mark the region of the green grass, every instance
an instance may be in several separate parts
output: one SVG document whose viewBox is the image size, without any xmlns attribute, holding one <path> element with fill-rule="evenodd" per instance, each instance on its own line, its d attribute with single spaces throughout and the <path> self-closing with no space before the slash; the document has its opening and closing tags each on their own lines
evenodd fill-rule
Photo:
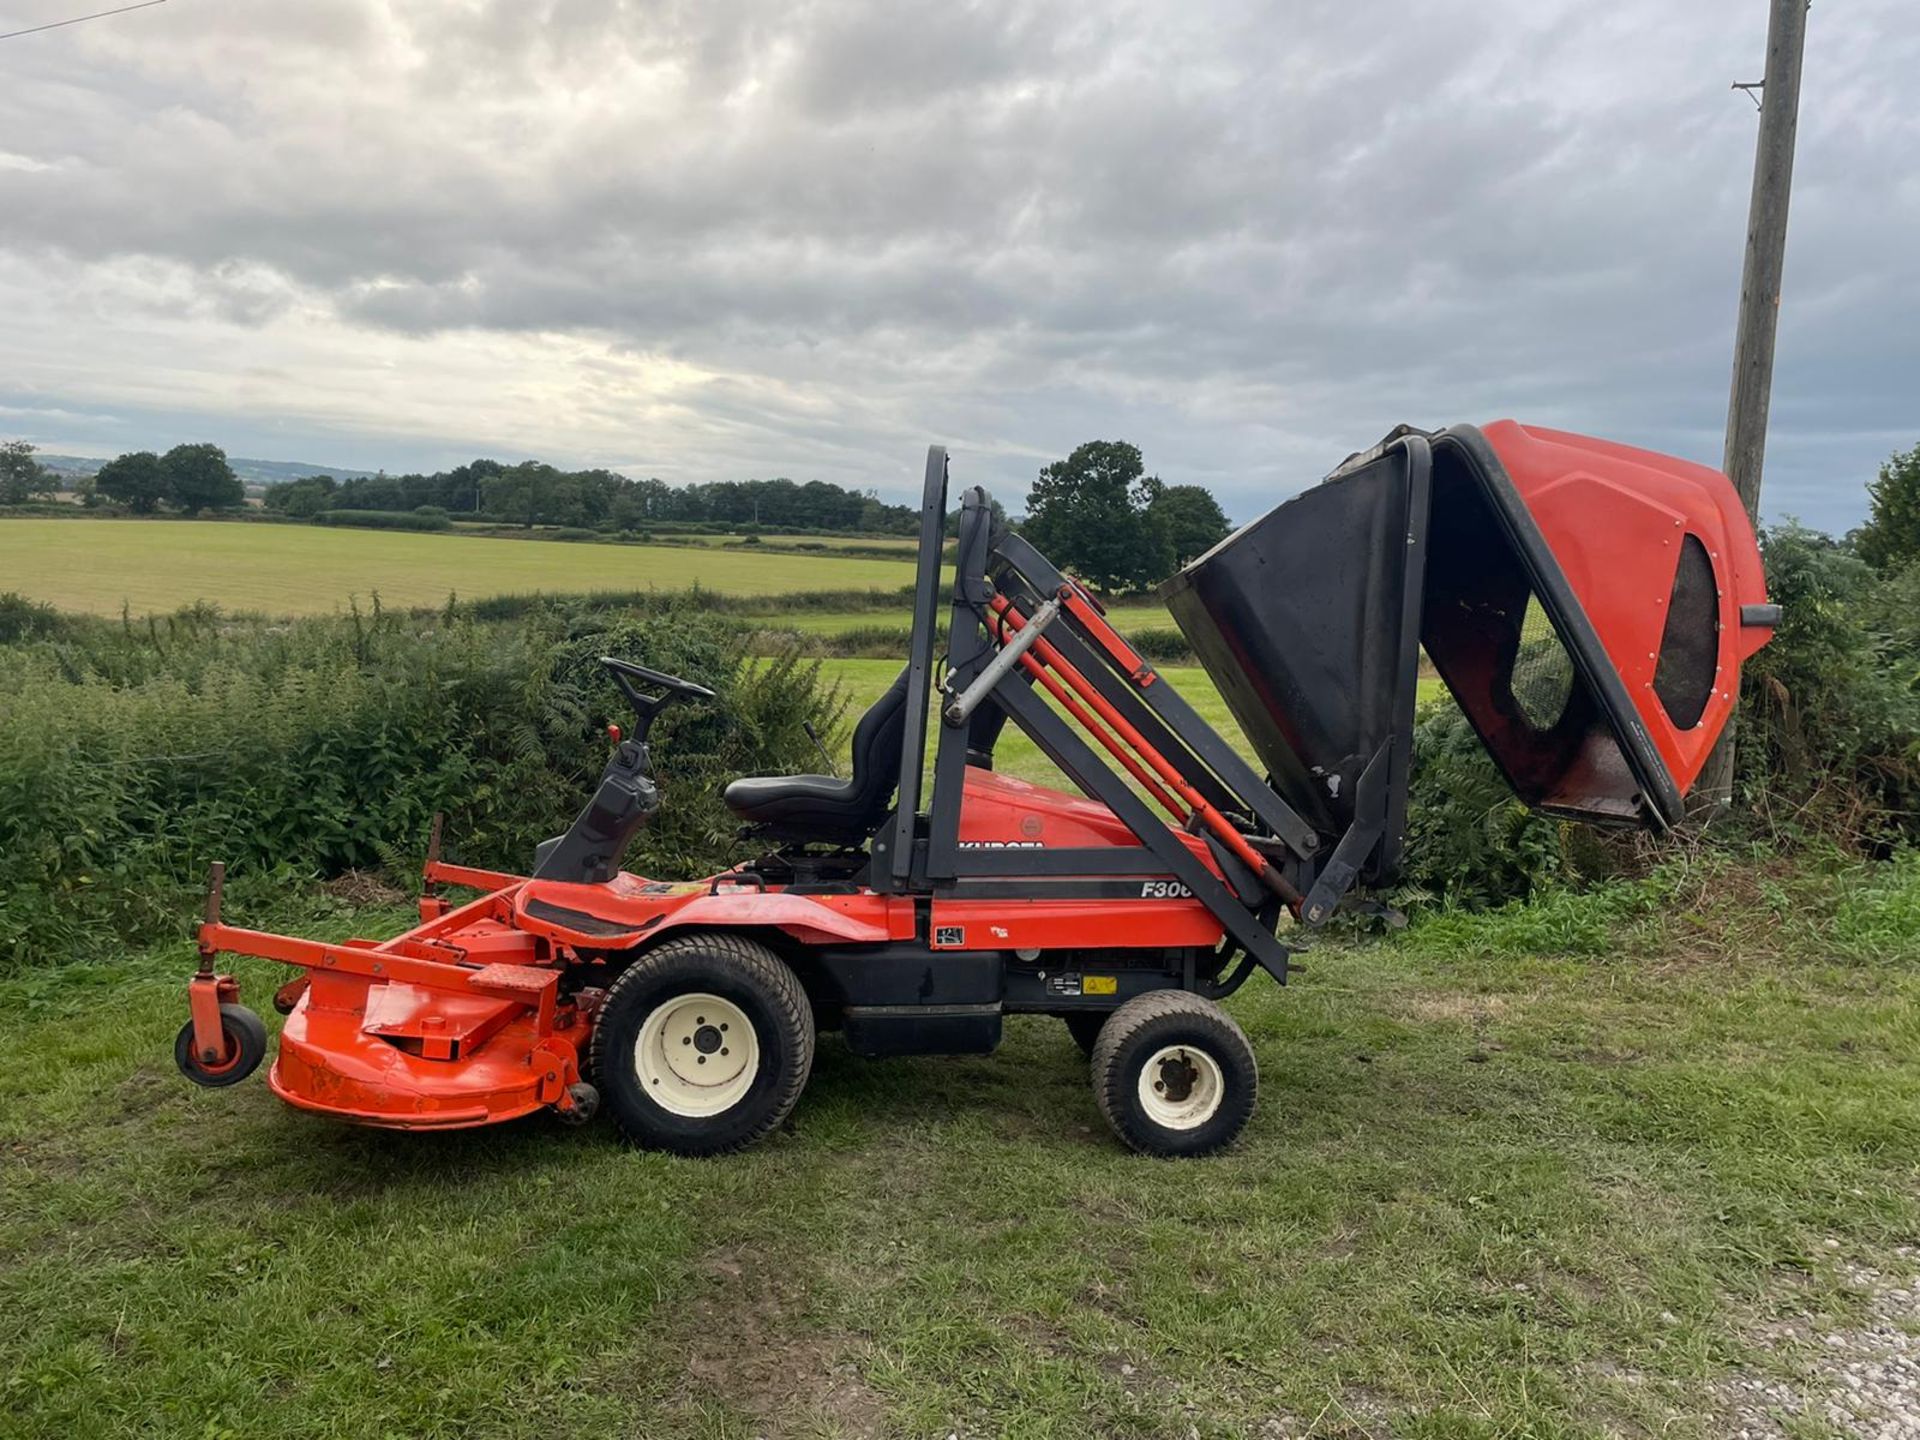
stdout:
<svg viewBox="0 0 1920 1440">
<path fill-rule="evenodd" d="M 829 550 L 874 548 L 900 551 L 910 560 L 917 550 L 917 538 L 891 535 L 841 535 L 767 534 L 762 536 L 759 549 L 796 551 L 803 554 L 816 553 L 821 549 Z M 733 533 L 679 532 L 659 532 L 660 539 L 671 544 L 710 547 L 743 547 L 745 536 Z M 463 520 L 457 515 L 450 519 L 455 530 L 501 531 L 502 526 L 496 522 L 476 522 Z M 547 526 L 535 527 L 534 538 Z"/>
<path fill-rule="evenodd" d="M 1250 759 L 1255 758 L 1223 700 L 1204 670 L 1197 666 L 1156 666 L 1161 678 L 1175 688 L 1207 724 Z M 833 678 L 848 700 L 846 716 L 850 723 L 892 683 L 905 659 L 833 659 L 822 660 L 823 673 Z M 995 768 L 1037 783 L 1072 787 L 1024 733 L 1010 724 L 1003 733 L 995 754 Z M 1445 693 L 1443 681 L 1422 678 L 1418 683 L 1420 699 L 1424 701 Z M 847 724 L 836 760 L 845 774 L 852 723 Z"/>
<path fill-rule="evenodd" d="M 885 610 L 859 610 L 804 612 L 763 612 L 745 616 L 746 620 L 772 628 L 797 631 L 807 634 L 839 634 L 849 630 L 882 625 L 897 626 L 904 630 L 911 625 L 911 616 L 906 608 Z M 1149 628 L 1168 629 L 1173 627 L 1173 621 L 1164 607 L 1156 603 L 1142 601 L 1108 606 L 1108 616 L 1120 631 Z"/>
<path fill-rule="evenodd" d="M 169 1060 L 192 950 L 183 942 L 97 969 L 41 972 L 0 987 L 0 1434 L 26 1436 L 948 1435 L 1071 1436 L 1714 1436 L 1725 1432 L 1713 1386 L 1740 1372 L 1793 1375 L 1805 1352 L 1763 1348 L 1760 1326 L 1806 1312 L 1814 1337 L 1860 1313 L 1834 1266 L 1878 1262 L 1920 1222 L 1919 866 L 1831 873 L 1724 868 L 1472 918 L 1448 917 L 1389 942 L 1322 943 L 1289 991 L 1257 982 L 1231 1002 L 1261 1060 L 1263 1103 L 1240 1146 L 1208 1162 L 1158 1163 L 1123 1154 L 1101 1126 L 1078 1054 L 1055 1022 L 1017 1019 L 995 1057 L 859 1062 L 828 1036 L 793 1125 L 750 1153 L 701 1163 L 626 1151 L 603 1121 L 577 1133 L 542 1119 L 452 1136 L 387 1134 L 336 1126 L 281 1108 L 257 1078 L 223 1093 L 192 1090 Z M 395 913 L 260 917 L 343 936 L 396 925 Z M 285 972 L 249 962 L 242 977 L 257 1004 Z M 1564 949 L 1553 936 L 1597 931 L 1614 943 Z"/>
<path fill-rule="evenodd" d="M 621 546 L 248 523 L 24 519 L 0 521 L 0 586 L 67 611 L 100 614 L 167 612 L 202 599 L 231 610 L 283 615 L 333 612 L 377 592 L 390 607 L 435 606 L 455 592 L 464 600 L 515 593 L 688 588 L 693 585 L 733 595 L 780 594 L 812 589 L 897 589 L 912 582 L 911 560 L 842 559 L 681 546 Z"/>
<path fill-rule="evenodd" d="M 803 554 L 816 553 L 818 549 L 879 549 L 900 552 L 906 559 L 912 559 L 917 552 L 918 542 L 916 537 L 881 535 L 860 536 L 840 535 L 768 534 L 761 537 L 760 548 L 796 551 Z M 702 534 L 679 537 L 712 546 L 743 546 L 743 536 L 730 534 Z"/>
<path fill-rule="evenodd" d="M 831 659 L 822 661 L 823 672 L 834 679 L 848 699 L 847 718 L 851 723 L 895 680 L 905 660 Z M 1161 667 L 1159 673 L 1191 703 L 1201 718 L 1249 755 L 1238 729 L 1219 694 L 1199 667 Z M 1015 726 L 1007 726 L 995 751 L 995 769 L 1038 783 L 1072 787 L 1026 735 Z M 845 774 L 852 724 L 847 725 L 836 760 Z"/>
</svg>

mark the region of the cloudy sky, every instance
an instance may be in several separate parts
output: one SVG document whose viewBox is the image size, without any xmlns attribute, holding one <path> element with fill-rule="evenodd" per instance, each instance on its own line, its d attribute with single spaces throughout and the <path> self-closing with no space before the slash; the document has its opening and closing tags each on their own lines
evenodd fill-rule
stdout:
<svg viewBox="0 0 1920 1440">
<path fill-rule="evenodd" d="M 786 474 L 907 493 L 929 440 L 953 447 L 957 474 L 1019 502 L 1036 467 L 1089 437 L 1132 439 L 1165 478 L 1211 485 L 1246 519 L 1400 421 L 1431 425 L 1512 415 L 1719 461 L 1756 115 L 1729 83 L 1760 76 L 1766 0 L 1290 0 L 1286 3 L 730 3 L 701 0 L 171 0 L 132 14 L 0 42 L 0 433 L 83 454 L 211 438 L 239 455 L 401 469 L 524 454 L 688 481 Z M 1765 508 L 1837 529 L 1858 520 L 1876 463 L 1920 438 L 1920 34 L 1913 0 L 1821 0 L 1812 10 Z M 0 0 L 0 31 L 98 8 L 87 0 Z"/>
</svg>

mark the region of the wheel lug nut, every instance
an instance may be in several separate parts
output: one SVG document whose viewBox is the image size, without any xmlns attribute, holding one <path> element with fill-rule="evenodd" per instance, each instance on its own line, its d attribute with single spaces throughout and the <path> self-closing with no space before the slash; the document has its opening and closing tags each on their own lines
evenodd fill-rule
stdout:
<svg viewBox="0 0 1920 1440">
<path fill-rule="evenodd" d="M 698 1057 L 697 1063 L 702 1064 L 706 1064 L 706 1057 L 703 1055 Z"/>
</svg>

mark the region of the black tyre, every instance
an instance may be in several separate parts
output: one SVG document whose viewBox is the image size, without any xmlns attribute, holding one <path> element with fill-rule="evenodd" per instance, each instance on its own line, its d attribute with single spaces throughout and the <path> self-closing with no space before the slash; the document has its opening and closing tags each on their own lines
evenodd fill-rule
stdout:
<svg viewBox="0 0 1920 1440">
<path fill-rule="evenodd" d="M 220 1005 L 225 1052 L 223 1059 L 214 1063 L 203 1061 L 195 1052 L 193 1041 L 194 1025 L 189 1020 L 176 1037 L 175 1052 L 176 1066 L 188 1079 L 203 1087 L 218 1088 L 229 1086 L 244 1080 L 258 1067 L 267 1050 L 268 1036 L 264 1020 L 250 1009 L 235 1002 Z"/>
<path fill-rule="evenodd" d="M 591 1045 L 591 1070 L 602 1100 L 626 1138 L 637 1145 L 687 1155 L 708 1155 L 739 1149 L 765 1136 L 791 1113 L 809 1076 L 816 1042 L 812 1011 L 797 975 L 767 947 L 735 934 L 707 933 L 670 939 L 639 957 L 614 980 L 599 1014 Z"/>
<path fill-rule="evenodd" d="M 1163 990 L 1136 997 L 1111 1014 L 1102 1028 L 1090 1060 L 1096 1103 L 1119 1138 L 1135 1151 L 1160 1156 L 1200 1156 L 1230 1145 L 1253 1113 L 1257 1092 L 1257 1065 L 1250 1044 L 1240 1027 L 1216 1003 L 1184 991 Z"/>
<path fill-rule="evenodd" d="M 1073 1040 L 1085 1056 L 1091 1057 L 1099 1035 L 1111 1012 L 1082 1011 L 1063 1014 L 1061 1018 Z"/>
</svg>

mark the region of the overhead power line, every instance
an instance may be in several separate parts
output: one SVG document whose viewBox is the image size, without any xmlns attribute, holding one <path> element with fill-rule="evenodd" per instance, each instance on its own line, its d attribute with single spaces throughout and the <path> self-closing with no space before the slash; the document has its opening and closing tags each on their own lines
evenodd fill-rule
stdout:
<svg viewBox="0 0 1920 1440">
<path fill-rule="evenodd" d="M 0 32 L 0 40 L 8 39 L 125 13 L 166 3 L 166 0 L 138 0 L 138 2 L 116 8 L 6 32 Z"/>
</svg>

